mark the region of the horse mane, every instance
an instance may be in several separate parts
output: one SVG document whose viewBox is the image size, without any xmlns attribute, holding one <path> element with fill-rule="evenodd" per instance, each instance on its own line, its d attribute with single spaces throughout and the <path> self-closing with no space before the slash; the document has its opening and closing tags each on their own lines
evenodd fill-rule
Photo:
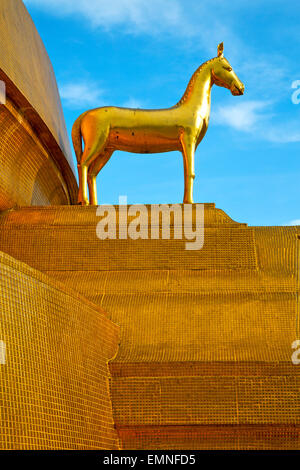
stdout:
<svg viewBox="0 0 300 470">
<path fill-rule="evenodd" d="M 191 78 L 183 95 L 179 102 L 174 106 L 176 107 L 186 102 L 193 88 L 194 84 L 197 79 L 199 74 L 207 64 L 211 63 L 213 61 L 219 57 L 215 57 L 211 59 L 210 59 L 202 64 L 198 68 L 194 73 Z"/>
</svg>

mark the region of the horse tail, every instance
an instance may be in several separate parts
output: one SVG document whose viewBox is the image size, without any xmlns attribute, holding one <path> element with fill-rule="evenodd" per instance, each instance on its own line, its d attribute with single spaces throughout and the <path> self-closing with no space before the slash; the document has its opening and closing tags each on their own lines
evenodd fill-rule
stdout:
<svg viewBox="0 0 300 470">
<path fill-rule="evenodd" d="M 77 119 L 74 123 L 72 129 L 72 140 L 75 153 L 78 165 L 81 161 L 82 154 L 83 152 L 82 146 L 82 142 L 81 123 L 83 118 L 86 113 L 82 113 Z"/>
</svg>

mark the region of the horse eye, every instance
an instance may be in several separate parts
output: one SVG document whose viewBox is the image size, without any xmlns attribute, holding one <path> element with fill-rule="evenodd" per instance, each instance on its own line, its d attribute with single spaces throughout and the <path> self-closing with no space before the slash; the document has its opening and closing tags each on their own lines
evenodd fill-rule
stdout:
<svg viewBox="0 0 300 470">
<path fill-rule="evenodd" d="M 232 67 L 228 66 L 224 66 L 224 69 L 230 72 L 232 71 Z"/>
</svg>

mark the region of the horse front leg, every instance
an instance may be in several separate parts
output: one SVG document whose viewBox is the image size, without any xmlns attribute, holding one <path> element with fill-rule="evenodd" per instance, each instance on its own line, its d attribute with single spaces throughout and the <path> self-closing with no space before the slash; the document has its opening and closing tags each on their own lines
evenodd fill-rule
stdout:
<svg viewBox="0 0 300 470">
<path fill-rule="evenodd" d="M 96 179 L 96 175 L 89 175 L 88 173 L 88 180 L 87 178 L 88 183 L 89 193 L 90 204 L 93 205 L 98 205 L 97 198 L 97 190 Z"/>
<path fill-rule="evenodd" d="M 88 169 L 86 165 L 81 163 L 82 164 L 78 164 L 79 185 L 78 198 L 78 204 L 81 205 L 88 205 L 89 203 L 88 199 L 87 186 L 87 175 Z"/>
<path fill-rule="evenodd" d="M 196 141 L 190 136 L 182 133 L 181 140 L 182 150 L 184 169 L 184 194 L 183 203 L 193 203 L 193 184 L 195 176 L 194 163 L 195 147 Z"/>
</svg>

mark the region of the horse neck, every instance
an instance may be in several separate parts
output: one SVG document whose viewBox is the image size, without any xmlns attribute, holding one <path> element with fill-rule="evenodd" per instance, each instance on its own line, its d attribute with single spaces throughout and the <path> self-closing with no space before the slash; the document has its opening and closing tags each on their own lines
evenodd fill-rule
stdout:
<svg viewBox="0 0 300 470">
<path fill-rule="evenodd" d="M 210 108 L 210 99 L 212 83 L 211 72 L 211 68 L 205 63 L 195 72 L 191 79 L 183 96 L 179 102 L 177 106 L 188 106 L 194 109 L 194 110 L 200 108 L 202 104 L 208 105 L 208 113 Z"/>
</svg>

